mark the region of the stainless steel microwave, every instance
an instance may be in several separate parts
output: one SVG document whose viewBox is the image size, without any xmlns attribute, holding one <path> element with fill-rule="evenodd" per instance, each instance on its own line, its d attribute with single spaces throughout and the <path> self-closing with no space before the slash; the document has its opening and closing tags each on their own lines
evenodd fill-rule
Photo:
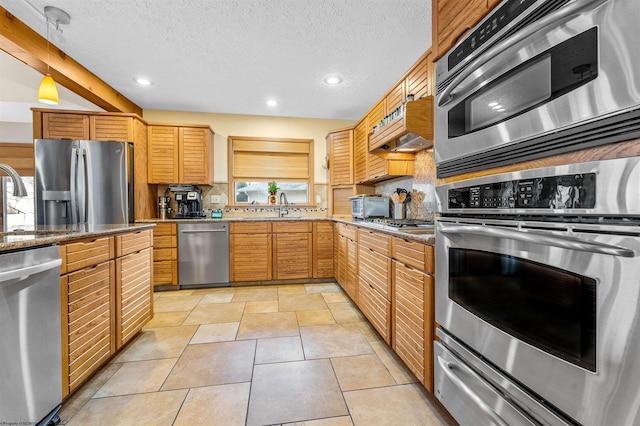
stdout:
<svg viewBox="0 0 640 426">
<path fill-rule="evenodd" d="M 372 218 L 388 218 L 390 215 L 390 204 L 389 197 L 373 196 L 361 196 L 348 197 L 350 198 L 352 207 L 351 212 L 353 218 L 363 219 Z"/>
<path fill-rule="evenodd" d="M 442 58 L 436 64 L 435 159 L 439 178 L 519 162 L 609 143 L 640 137 L 640 60 L 637 25 L 640 20 L 640 8 L 636 0 L 505 0 Z"/>
</svg>

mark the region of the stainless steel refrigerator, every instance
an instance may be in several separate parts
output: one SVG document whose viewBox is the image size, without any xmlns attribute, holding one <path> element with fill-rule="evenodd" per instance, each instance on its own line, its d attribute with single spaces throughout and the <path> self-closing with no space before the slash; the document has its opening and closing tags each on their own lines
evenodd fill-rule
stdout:
<svg viewBox="0 0 640 426">
<path fill-rule="evenodd" d="M 124 142 L 59 139 L 36 139 L 34 143 L 35 169 L 35 199 L 36 225 L 90 224 L 117 224 L 133 222 L 134 218 L 133 163 L 133 144 Z"/>
</svg>

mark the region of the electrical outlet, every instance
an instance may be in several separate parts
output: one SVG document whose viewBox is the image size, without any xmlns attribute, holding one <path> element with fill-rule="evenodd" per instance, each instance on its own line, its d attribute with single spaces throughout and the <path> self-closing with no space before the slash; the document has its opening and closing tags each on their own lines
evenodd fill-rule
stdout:
<svg viewBox="0 0 640 426">
<path fill-rule="evenodd" d="M 219 204 L 221 201 L 221 196 L 219 195 L 211 195 L 210 198 L 210 202 L 213 204 Z"/>
<path fill-rule="evenodd" d="M 322 202 L 322 198 L 321 195 L 316 195 L 316 203 L 319 204 Z"/>
</svg>

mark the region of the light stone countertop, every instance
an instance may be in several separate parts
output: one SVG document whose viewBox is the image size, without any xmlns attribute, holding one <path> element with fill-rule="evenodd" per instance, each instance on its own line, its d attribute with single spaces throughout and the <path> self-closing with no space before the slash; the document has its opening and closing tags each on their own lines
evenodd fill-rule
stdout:
<svg viewBox="0 0 640 426">
<path fill-rule="evenodd" d="M 0 232 L 0 251 L 4 251 L 18 249 L 47 245 L 58 244 L 72 240 L 128 232 L 132 232 L 145 229 L 149 229 L 156 225 L 152 223 L 138 224 L 118 224 L 96 225 L 81 225 L 37 226 L 29 228 L 11 229 L 6 232 Z"/>
</svg>

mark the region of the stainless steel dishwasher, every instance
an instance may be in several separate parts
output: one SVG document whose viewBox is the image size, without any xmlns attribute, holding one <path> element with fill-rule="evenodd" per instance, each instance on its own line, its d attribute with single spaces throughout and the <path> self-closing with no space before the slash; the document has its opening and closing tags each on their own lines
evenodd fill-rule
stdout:
<svg viewBox="0 0 640 426">
<path fill-rule="evenodd" d="M 228 223 L 196 222 L 198 223 L 178 223 L 178 274 L 180 286 L 184 288 L 229 286 L 229 234 Z"/>
<path fill-rule="evenodd" d="M 58 246 L 48 246 L 7 253 L 0 256 L 0 424 L 55 424 L 62 399 L 60 292 L 60 282 L 59 267 L 61 263 Z"/>
</svg>

